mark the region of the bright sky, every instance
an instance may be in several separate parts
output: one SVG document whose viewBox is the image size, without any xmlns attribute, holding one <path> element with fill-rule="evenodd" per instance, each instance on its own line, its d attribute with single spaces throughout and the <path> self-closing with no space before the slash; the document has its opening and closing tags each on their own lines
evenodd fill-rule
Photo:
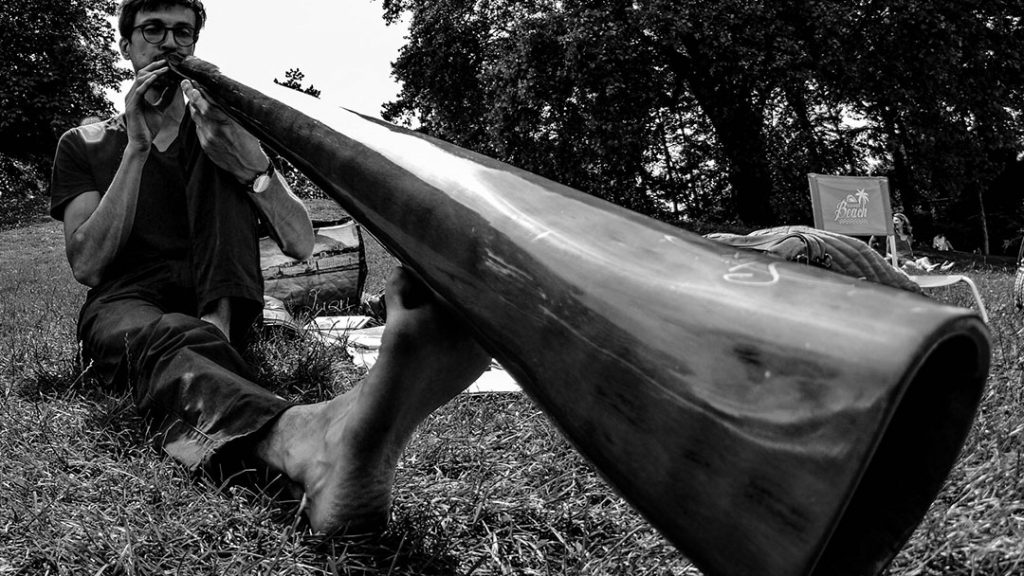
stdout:
<svg viewBox="0 0 1024 576">
<path fill-rule="evenodd" d="M 381 105 L 397 95 L 400 86 L 390 77 L 391 64 L 396 58 L 407 31 L 405 23 L 389 26 L 382 20 L 382 0 L 204 0 L 209 19 L 196 45 L 195 55 L 218 66 L 223 73 L 237 80 L 256 84 L 271 82 L 274 78 L 284 81 L 287 69 L 298 68 L 305 74 L 303 86 L 312 85 L 321 91 L 321 100 L 379 118 Z M 110 95 L 117 109 L 123 111 L 124 101 L 130 82 L 125 82 L 120 93 Z"/>
</svg>

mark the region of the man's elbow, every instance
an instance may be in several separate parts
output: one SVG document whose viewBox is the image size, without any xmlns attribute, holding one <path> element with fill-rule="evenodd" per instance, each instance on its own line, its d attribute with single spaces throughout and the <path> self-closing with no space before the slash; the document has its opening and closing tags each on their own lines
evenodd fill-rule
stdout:
<svg viewBox="0 0 1024 576">
<path fill-rule="evenodd" d="M 81 248 L 76 248 L 80 244 L 74 240 L 81 240 L 77 237 L 72 239 L 67 248 L 66 253 L 73 276 L 77 282 L 88 287 L 92 288 L 96 286 L 100 283 L 102 270 L 96 262 L 85 257 Z"/>
<path fill-rule="evenodd" d="M 311 231 L 310 234 L 303 234 L 298 237 L 285 242 L 281 248 L 283 253 L 296 260 L 306 260 L 312 256 L 314 245 L 314 236 Z"/>
<path fill-rule="evenodd" d="M 100 282 L 100 274 L 97 269 L 81 265 L 76 266 L 73 263 L 71 267 L 73 276 L 77 282 L 87 287 L 92 288 L 96 287 Z"/>
</svg>

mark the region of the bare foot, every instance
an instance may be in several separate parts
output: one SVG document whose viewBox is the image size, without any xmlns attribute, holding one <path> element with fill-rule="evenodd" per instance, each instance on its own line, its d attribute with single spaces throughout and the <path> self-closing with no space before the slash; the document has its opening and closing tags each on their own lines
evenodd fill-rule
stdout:
<svg viewBox="0 0 1024 576">
<path fill-rule="evenodd" d="M 225 336 L 230 343 L 231 310 L 230 303 L 230 298 L 225 297 L 217 300 L 208 307 L 206 311 L 201 317 L 201 319 L 217 327 Z"/>
<path fill-rule="evenodd" d="M 417 426 L 433 411 L 470 385 L 488 366 L 490 359 L 461 323 L 435 302 L 433 296 L 406 271 L 398 267 L 390 277 L 387 295 L 388 318 L 379 359 L 365 379 L 349 392 L 324 403 L 294 407 L 285 411 L 257 447 L 257 455 L 304 487 L 307 506 L 306 513 L 314 530 L 324 533 L 354 532 L 381 527 L 387 520 L 397 462 Z"/>
</svg>

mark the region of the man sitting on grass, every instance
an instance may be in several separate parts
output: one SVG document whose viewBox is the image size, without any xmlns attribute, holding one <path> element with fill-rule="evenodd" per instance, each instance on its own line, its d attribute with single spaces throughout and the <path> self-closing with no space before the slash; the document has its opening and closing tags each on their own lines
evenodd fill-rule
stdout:
<svg viewBox="0 0 1024 576">
<path fill-rule="evenodd" d="M 191 469 L 219 473 L 253 461 L 281 473 L 301 488 L 310 525 L 320 532 L 360 529 L 386 521 L 397 460 L 419 422 L 471 383 L 487 368 L 489 359 L 459 322 L 445 313 L 409 272 L 399 269 L 392 273 L 387 291 L 388 324 L 378 361 L 366 378 L 351 391 L 328 402 L 295 406 L 252 383 L 251 371 L 238 352 L 263 303 L 257 239 L 260 222 L 266 224 L 285 253 L 301 260 L 312 252 L 313 232 L 307 211 L 278 174 L 257 141 L 210 102 L 188 80 L 175 80 L 165 61 L 167 54 L 191 55 L 206 16 L 201 0 L 123 0 L 119 10 L 120 49 L 137 74 L 126 98 L 124 115 L 67 131 L 60 140 L 53 167 L 51 214 L 64 222 L 67 256 L 76 280 L 90 288 L 80 314 L 78 336 L 95 372 L 110 385 L 129 386 L 158 446 Z"/>
</svg>

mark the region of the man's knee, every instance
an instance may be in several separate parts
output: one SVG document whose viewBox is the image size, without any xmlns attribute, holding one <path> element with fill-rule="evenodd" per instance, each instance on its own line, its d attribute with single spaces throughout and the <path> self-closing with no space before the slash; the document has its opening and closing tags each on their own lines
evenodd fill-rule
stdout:
<svg viewBox="0 0 1024 576">
<path fill-rule="evenodd" d="M 224 337 L 215 326 L 194 316 L 178 313 L 166 313 L 156 319 L 139 334 L 148 347 L 156 347 L 199 344 L 215 341 L 223 341 Z"/>
</svg>

